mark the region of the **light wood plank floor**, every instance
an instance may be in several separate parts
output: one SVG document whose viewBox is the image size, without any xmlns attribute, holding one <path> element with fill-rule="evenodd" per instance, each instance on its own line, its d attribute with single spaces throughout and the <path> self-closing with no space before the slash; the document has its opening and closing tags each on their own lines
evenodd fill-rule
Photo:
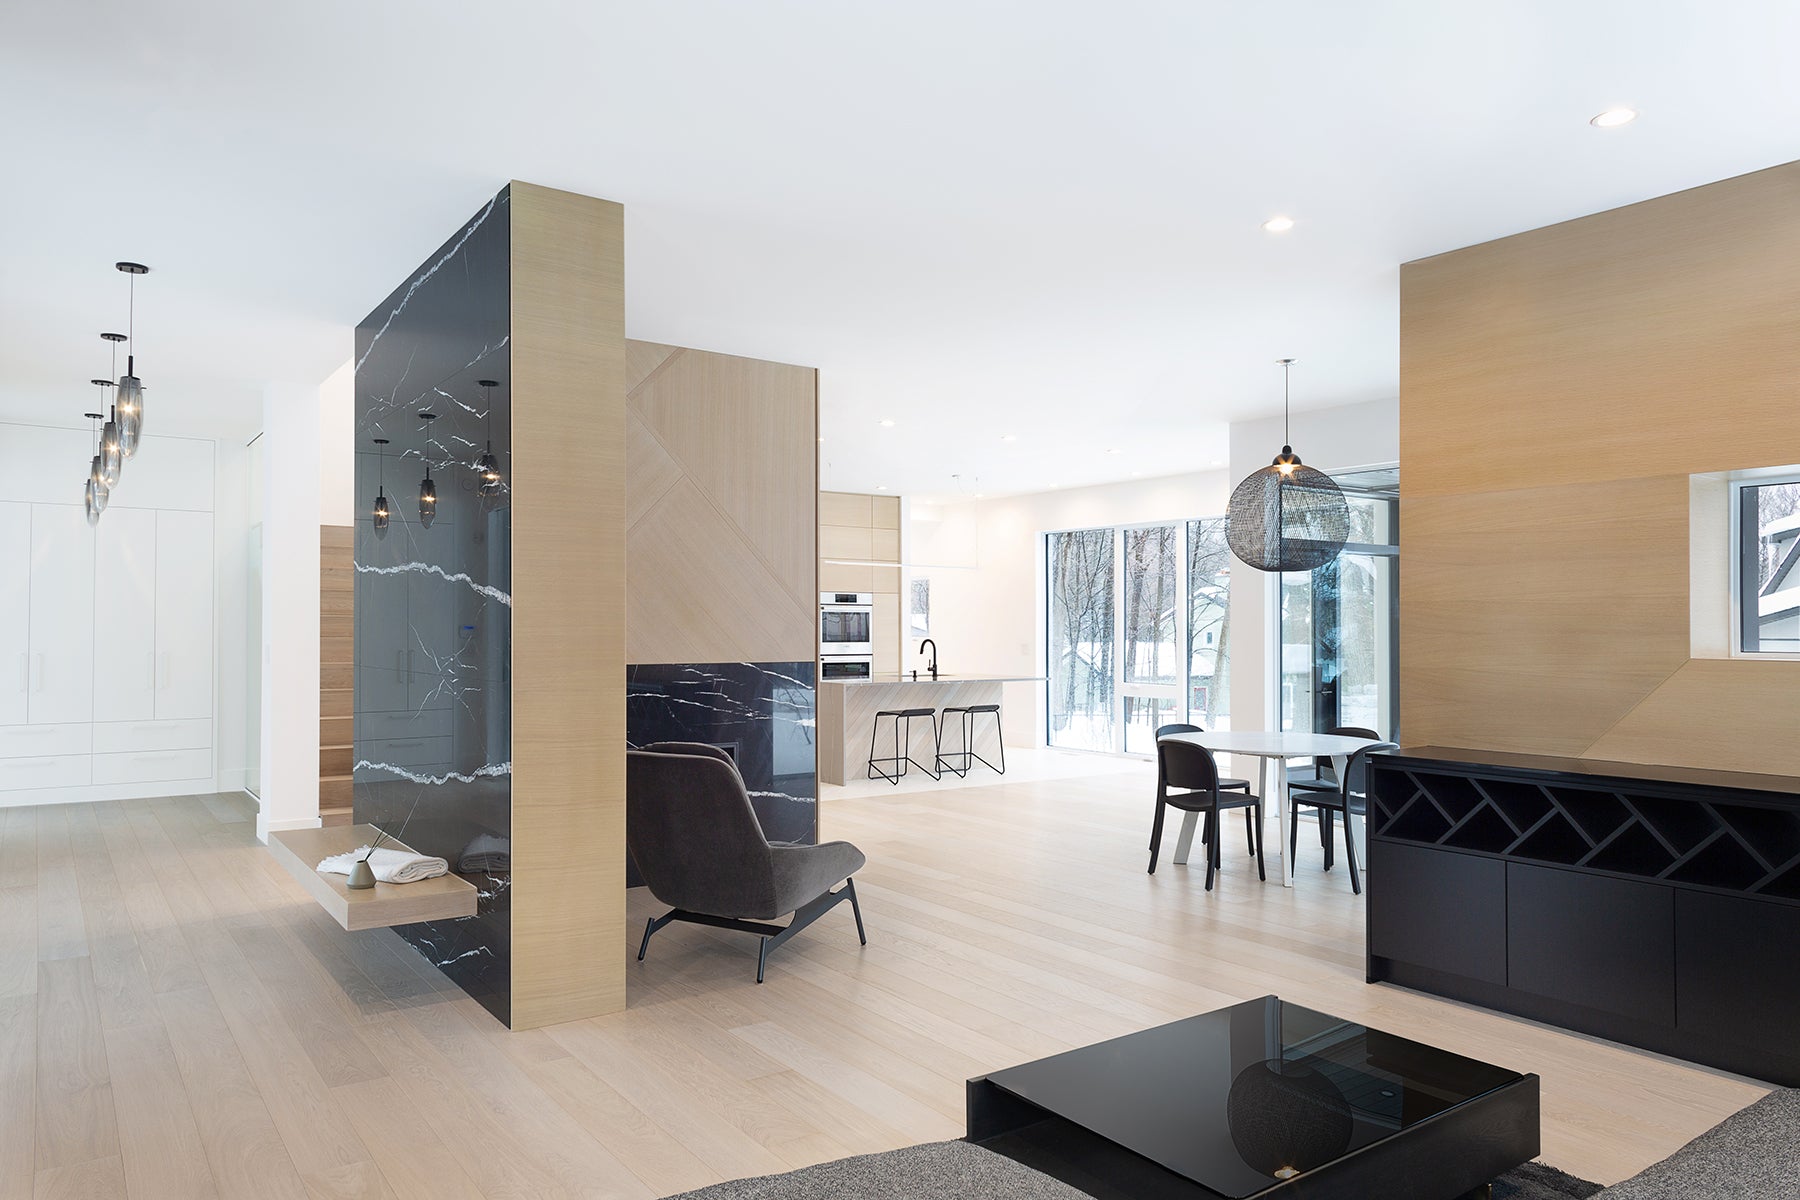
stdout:
<svg viewBox="0 0 1800 1200">
<path fill-rule="evenodd" d="M 1304 850 L 1297 888 L 1258 884 L 1244 857 L 1232 858 L 1215 894 L 1183 867 L 1143 873 L 1149 776 L 1134 767 L 1112 776 L 966 787 L 832 801 L 823 807 L 824 835 L 856 840 L 871 860 L 858 882 L 872 941 L 862 949 L 842 908 L 772 958 L 768 984 L 755 986 L 753 940 L 679 925 L 658 933 L 646 964 L 634 965 L 627 1013 L 511 1035 L 385 930 L 348 936 L 334 927 L 254 840 L 247 800 L 218 796 L 0 810 L 0 1196 L 171 1198 L 654 1197 L 715 1181 L 960 1134 L 965 1077 L 1257 995 L 1282 996 L 1544 1076 L 1545 1158 L 1587 1177 L 1612 1182 L 1666 1153 L 1764 1091 L 1748 1081 L 1362 981 L 1360 900 Z M 633 894 L 634 936 L 655 902 Z"/>
</svg>

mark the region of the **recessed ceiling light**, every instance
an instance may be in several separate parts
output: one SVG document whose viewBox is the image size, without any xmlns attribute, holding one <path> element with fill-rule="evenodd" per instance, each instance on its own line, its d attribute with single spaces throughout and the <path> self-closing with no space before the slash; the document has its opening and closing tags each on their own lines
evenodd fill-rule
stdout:
<svg viewBox="0 0 1800 1200">
<path fill-rule="evenodd" d="M 877 485 L 876 490 L 879 491 L 883 491 L 887 490 L 887 485 Z"/>
<path fill-rule="evenodd" d="M 1283 233 L 1292 229 L 1295 224 L 1293 218 L 1283 215 L 1277 215 L 1263 222 L 1261 227 L 1265 232 L 1274 233 Z"/>
<path fill-rule="evenodd" d="M 1621 106 L 1605 110 L 1590 119 L 1590 124 L 1603 129 L 1620 127 L 1633 122 L 1639 115 L 1636 109 Z"/>
<path fill-rule="evenodd" d="M 1012 442 L 1017 440 L 1017 435 L 1013 434 L 1006 434 L 1001 436 L 1001 441 L 1006 442 Z"/>
<path fill-rule="evenodd" d="M 1142 471 L 1132 471 L 1132 477 L 1137 478 L 1142 477 L 1143 473 Z"/>
<path fill-rule="evenodd" d="M 1118 455 L 1122 453 L 1122 450 L 1117 448 L 1110 448 L 1105 452 L 1110 455 Z"/>
<path fill-rule="evenodd" d="M 882 427 L 894 427 L 896 423 L 893 419 L 885 418 L 879 420 L 878 424 Z"/>
<path fill-rule="evenodd" d="M 1211 460 L 1211 465 L 1216 467 L 1222 465 L 1222 460 Z"/>
</svg>

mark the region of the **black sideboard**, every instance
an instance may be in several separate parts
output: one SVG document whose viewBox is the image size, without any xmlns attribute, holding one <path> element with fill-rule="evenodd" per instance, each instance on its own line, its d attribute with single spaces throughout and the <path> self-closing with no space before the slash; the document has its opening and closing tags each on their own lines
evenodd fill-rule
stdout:
<svg viewBox="0 0 1800 1200">
<path fill-rule="evenodd" d="M 1800 779 L 1424 746 L 1371 755 L 1366 978 L 1446 996 L 1781 1084 L 1800 1087 Z"/>
</svg>

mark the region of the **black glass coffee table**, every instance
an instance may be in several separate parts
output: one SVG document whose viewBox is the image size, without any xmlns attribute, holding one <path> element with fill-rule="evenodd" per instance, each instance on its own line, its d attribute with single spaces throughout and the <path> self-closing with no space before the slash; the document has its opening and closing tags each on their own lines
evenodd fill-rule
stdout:
<svg viewBox="0 0 1800 1200">
<path fill-rule="evenodd" d="M 1269 996 L 969 1080 L 967 1102 L 967 1140 L 1007 1155 L 1104 1200 L 1242 1200 L 1251 1196 L 1293 1200 L 1456 1200 L 1537 1155 L 1539 1148 L 1539 1080 Z"/>
</svg>

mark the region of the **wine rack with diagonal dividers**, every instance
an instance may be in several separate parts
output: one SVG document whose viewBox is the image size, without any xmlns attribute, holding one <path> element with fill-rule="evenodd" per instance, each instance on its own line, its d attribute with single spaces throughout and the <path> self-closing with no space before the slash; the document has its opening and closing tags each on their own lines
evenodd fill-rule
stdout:
<svg viewBox="0 0 1800 1200">
<path fill-rule="evenodd" d="M 1371 789 L 1371 834 L 1384 838 L 1622 876 L 1800 902 L 1800 800 L 1788 807 L 1748 800 L 1673 796 L 1632 787 L 1629 780 L 1547 784 L 1515 779 L 1382 766 L 1383 785 Z"/>
</svg>

